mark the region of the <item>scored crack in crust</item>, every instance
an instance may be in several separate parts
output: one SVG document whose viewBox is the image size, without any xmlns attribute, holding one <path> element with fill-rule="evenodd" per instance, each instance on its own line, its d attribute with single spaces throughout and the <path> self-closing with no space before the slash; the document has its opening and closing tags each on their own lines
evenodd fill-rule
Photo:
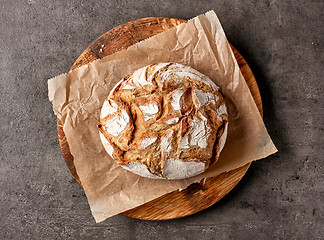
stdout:
<svg viewBox="0 0 324 240">
<path fill-rule="evenodd" d="M 175 63 L 160 63 L 150 65 L 137 70 L 124 78 L 114 87 L 105 101 L 101 110 L 99 127 L 101 139 L 106 150 L 117 162 L 125 168 L 145 177 L 176 179 L 190 177 L 201 173 L 217 161 L 226 139 L 228 118 L 226 107 L 219 87 L 206 76 L 190 67 Z"/>
</svg>

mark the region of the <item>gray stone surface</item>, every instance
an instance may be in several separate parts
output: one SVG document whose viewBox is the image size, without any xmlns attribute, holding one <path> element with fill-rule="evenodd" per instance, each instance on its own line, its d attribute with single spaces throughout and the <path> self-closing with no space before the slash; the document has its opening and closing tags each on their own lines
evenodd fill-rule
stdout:
<svg viewBox="0 0 324 240">
<path fill-rule="evenodd" d="M 324 6 L 323 1 L 236 1 L 218 0 L 204 1 L 140 0 L 136 1 L 122 0 L 115 1 L 75 0 L 71 1 L 61 0 L 0 0 L 0 121 L 1 125 L 0 144 L 0 239 L 195 239 L 324 239 L 323 142 L 323 40 Z M 124 22 L 147 16 L 167 16 L 189 19 L 210 9 L 214 9 L 219 16 L 229 40 L 239 50 L 249 63 L 259 83 L 264 105 L 264 120 L 271 136 L 279 149 L 278 153 L 252 165 L 247 174 L 235 189 L 218 203 L 206 210 L 194 215 L 181 219 L 159 222 L 142 221 L 118 215 L 96 225 L 88 207 L 86 196 L 71 175 L 63 160 L 58 143 L 55 117 L 47 97 L 47 79 L 67 71 L 78 56 L 93 40 L 111 28 Z"/>
</svg>

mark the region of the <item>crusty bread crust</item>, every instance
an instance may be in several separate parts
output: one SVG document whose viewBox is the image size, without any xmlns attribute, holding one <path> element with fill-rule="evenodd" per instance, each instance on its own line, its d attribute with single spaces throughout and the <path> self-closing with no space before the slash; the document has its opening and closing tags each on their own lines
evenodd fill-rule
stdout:
<svg viewBox="0 0 324 240">
<path fill-rule="evenodd" d="M 106 138 L 105 145 L 110 144 L 109 153 L 119 164 L 130 170 L 130 166 L 139 166 L 135 163 L 144 164 L 149 174 L 141 174 L 142 170 L 134 172 L 147 177 L 156 176 L 162 178 L 176 179 L 193 176 L 202 172 L 217 161 L 225 141 L 228 118 L 226 107 L 220 90 L 208 77 L 189 67 L 175 63 L 160 63 L 150 65 L 140 69 L 122 79 L 111 92 L 103 105 L 98 126 L 101 134 Z M 185 168 L 189 165 L 191 169 L 179 169 L 180 166 Z M 189 164 L 181 164 L 185 161 Z"/>
</svg>

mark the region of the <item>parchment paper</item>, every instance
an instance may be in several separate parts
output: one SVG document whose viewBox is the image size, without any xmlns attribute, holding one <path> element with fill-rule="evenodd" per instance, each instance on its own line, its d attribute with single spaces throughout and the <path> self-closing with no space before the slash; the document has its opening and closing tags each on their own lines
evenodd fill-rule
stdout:
<svg viewBox="0 0 324 240">
<path fill-rule="evenodd" d="M 94 219 L 98 222 L 119 213 L 133 208 L 167 193 L 179 189 L 183 189 L 192 183 L 197 182 L 204 178 L 212 176 L 240 167 L 254 160 L 261 159 L 277 151 L 269 136 L 230 47 L 220 23 L 215 13 L 210 11 L 175 27 L 132 46 L 127 49 L 101 59 L 62 75 L 53 78 L 48 81 L 49 97 L 53 104 L 54 113 L 61 119 L 64 131 L 73 156 L 77 173 L 83 185 Z M 123 77 L 131 73 L 138 68 L 157 62 L 176 62 L 190 66 L 207 75 L 222 89 L 229 113 L 229 130 L 226 144 L 217 163 L 203 174 L 185 180 L 155 180 L 141 177 L 125 170 L 116 164 L 105 151 L 100 140 L 97 125 L 101 107 L 103 102 L 114 85 Z"/>
</svg>

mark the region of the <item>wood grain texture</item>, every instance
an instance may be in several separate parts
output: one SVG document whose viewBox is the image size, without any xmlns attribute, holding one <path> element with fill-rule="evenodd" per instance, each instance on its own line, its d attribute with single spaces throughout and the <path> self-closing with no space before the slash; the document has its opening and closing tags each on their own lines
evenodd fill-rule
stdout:
<svg viewBox="0 0 324 240">
<path fill-rule="evenodd" d="M 191 185 L 184 190 L 171 192 L 140 206 L 123 213 L 124 215 L 135 218 L 149 220 L 164 220 L 178 218 L 190 215 L 205 209 L 215 203 L 227 194 L 241 179 L 249 168 L 250 164 L 246 165 L 234 170 L 219 175 Z M 160 17 L 152 17 L 135 20 L 118 26 L 108 31 L 93 42 L 78 58 L 71 68 L 72 70 L 97 59 L 101 58 L 128 47 L 147 38 L 164 31 L 186 21 L 181 19 Z M 262 102 L 258 86 L 253 74 L 247 63 L 237 50 L 231 45 L 237 61 L 261 115 L 262 115 Z M 70 152 L 69 146 L 66 140 L 61 121 L 57 118 L 57 126 L 59 141 L 62 153 L 67 165 L 77 182 L 82 186 L 82 184 L 77 174 L 73 161 L 73 157 Z"/>
</svg>

